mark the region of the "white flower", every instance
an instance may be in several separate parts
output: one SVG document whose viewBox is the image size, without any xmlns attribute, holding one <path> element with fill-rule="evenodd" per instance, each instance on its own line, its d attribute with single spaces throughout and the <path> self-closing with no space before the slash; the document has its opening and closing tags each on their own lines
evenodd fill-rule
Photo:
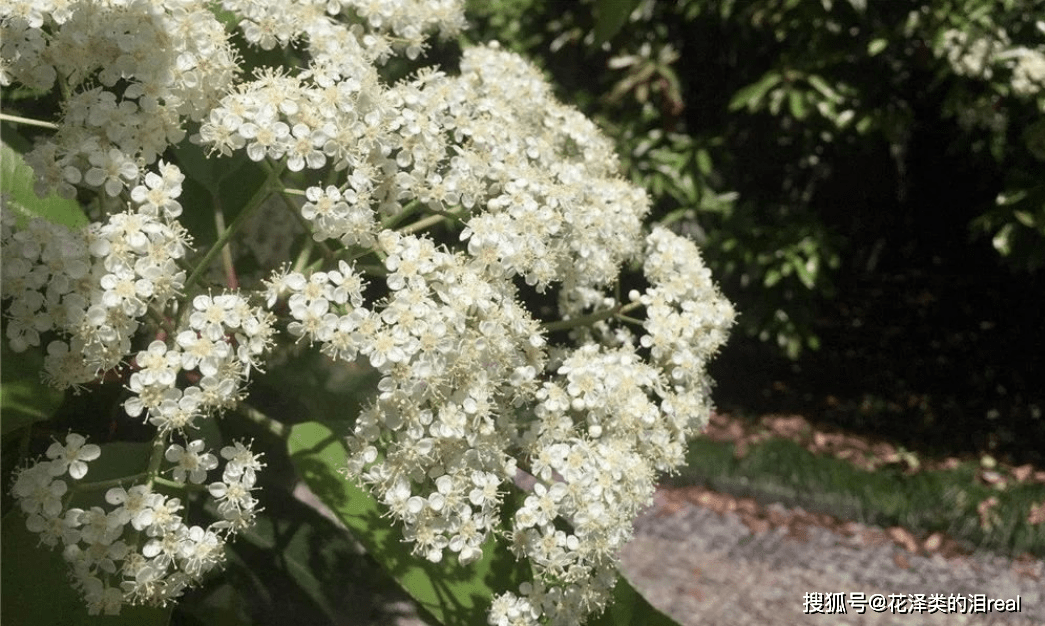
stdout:
<svg viewBox="0 0 1045 626">
<path fill-rule="evenodd" d="M 53 462 L 41 462 L 19 471 L 12 489 L 12 493 L 18 500 L 23 511 L 27 514 L 33 514 L 42 512 L 45 517 L 54 518 L 60 515 L 62 508 L 62 496 L 67 492 L 67 484 L 63 481 L 54 479 L 54 473 L 51 469 Z"/>
<path fill-rule="evenodd" d="M 157 340 L 150 343 L 147 349 L 138 353 L 134 360 L 141 369 L 136 373 L 137 378 L 132 383 L 132 390 L 139 391 L 146 386 L 155 385 L 169 387 L 174 385 L 181 363 L 181 353 L 175 350 L 169 350 L 165 342 Z"/>
<path fill-rule="evenodd" d="M 56 476 L 63 474 L 68 470 L 70 476 L 76 480 L 82 479 L 88 471 L 87 462 L 97 459 L 101 453 L 99 446 L 92 444 L 86 444 L 86 439 L 81 435 L 74 433 L 69 433 L 66 438 L 66 446 L 55 441 L 48 449 L 46 453 L 48 458 L 53 459 L 49 468 L 51 475 Z"/>
<path fill-rule="evenodd" d="M 193 311 L 189 317 L 189 326 L 205 335 L 212 341 L 220 341 L 225 334 L 226 329 L 234 329 L 239 327 L 241 321 L 237 305 L 239 300 L 236 296 L 229 294 L 223 294 L 218 296 L 202 295 L 197 296 L 192 300 Z"/>
<path fill-rule="evenodd" d="M 216 533 L 198 526 L 193 526 L 182 535 L 178 555 L 184 571 L 191 576 L 197 577 L 211 569 L 223 560 L 223 553 L 224 543 Z"/>
<path fill-rule="evenodd" d="M 176 166 L 160 161 L 158 165 L 160 173 L 148 172 L 144 178 L 144 184 L 134 187 L 131 191 L 131 199 L 139 205 L 141 211 L 155 217 L 162 216 L 168 219 L 178 218 L 182 211 L 182 206 L 176 200 L 180 195 L 182 190 L 181 186 L 184 176 Z"/>
<path fill-rule="evenodd" d="M 254 453 L 249 446 L 237 440 L 233 445 L 224 447 L 220 452 L 221 456 L 228 461 L 224 471 L 225 480 L 238 479 L 248 488 L 252 487 L 256 480 L 256 472 L 265 466 L 260 460 L 261 453 Z"/>
<path fill-rule="evenodd" d="M 185 482 L 186 476 L 192 483 L 201 484 L 206 480 L 207 472 L 217 467 L 218 463 L 217 458 L 211 453 L 201 453 L 204 449 L 206 442 L 200 438 L 189 443 L 187 447 L 176 444 L 170 445 L 165 453 L 165 459 L 177 465 L 173 470 L 173 479 L 178 482 Z"/>
<path fill-rule="evenodd" d="M 136 485 L 128 491 L 121 487 L 116 487 L 107 491 L 105 497 L 107 502 L 118 507 L 111 513 L 120 524 L 130 523 L 135 530 L 141 531 L 152 525 L 154 518 L 154 508 L 162 504 L 164 500 L 163 494 L 153 493 L 147 485 Z"/>
<path fill-rule="evenodd" d="M 136 179 L 138 175 L 138 169 L 133 160 L 129 159 L 125 154 L 116 148 L 112 148 L 105 152 L 96 152 L 91 154 L 89 160 L 93 167 L 87 171 L 84 177 L 84 181 L 93 186 L 104 186 L 106 193 L 111 196 L 117 196 L 128 182 Z"/>
</svg>

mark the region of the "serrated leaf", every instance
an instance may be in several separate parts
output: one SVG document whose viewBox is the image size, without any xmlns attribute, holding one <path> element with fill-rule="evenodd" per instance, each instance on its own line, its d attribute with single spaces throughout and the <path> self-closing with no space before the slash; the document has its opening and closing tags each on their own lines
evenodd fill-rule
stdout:
<svg viewBox="0 0 1045 626">
<path fill-rule="evenodd" d="M 44 384 L 39 378 L 44 358 L 38 349 L 30 349 L 21 353 L 11 351 L 6 341 L 0 341 L 0 364 L 0 411 L 2 415 L 0 422 L 0 433 L 5 435 L 35 422 L 48 419 L 61 404 L 64 394 Z"/>
<path fill-rule="evenodd" d="M 37 546 L 37 536 L 26 529 L 24 517 L 17 511 L 11 511 L 3 519 L 0 543 L 0 573 L 3 596 L 0 611 L 0 622 L 6 625 L 33 625 L 60 624 L 64 626 L 167 626 L 174 605 L 164 608 L 124 606 L 119 616 L 90 616 L 78 593 L 69 585 L 67 566 L 58 549 L 52 550 Z"/>
<path fill-rule="evenodd" d="M 22 219 L 29 219 L 33 217 L 40 217 L 57 224 L 61 224 L 75 230 L 87 225 L 87 220 L 79 204 L 73 200 L 63 198 L 54 193 L 44 198 L 39 198 L 34 191 L 35 174 L 20 154 L 6 142 L 0 142 L 0 192 L 9 196 L 7 204 Z"/>
</svg>

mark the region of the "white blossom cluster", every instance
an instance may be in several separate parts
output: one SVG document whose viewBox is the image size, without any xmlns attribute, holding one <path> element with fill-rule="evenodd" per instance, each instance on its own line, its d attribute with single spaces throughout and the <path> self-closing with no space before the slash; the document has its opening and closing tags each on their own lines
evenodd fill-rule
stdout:
<svg viewBox="0 0 1045 626">
<path fill-rule="evenodd" d="M 648 236 L 644 272 L 651 286 L 645 293 L 631 296 L 648 308 L 643 335 L 637 340 L 627 332 L 616 332 L 616 347 L 588 342 L 567 353 L 557 365 L 547 368 L 555 374 L 535 393 L 534 420 L 521 440 L 536 485 L 513 519 L 513 550 L 530 561 L 536 578 L 520 587 L 520 593 L 509 592 L 497 597 L 490 615 L 490 624 L 538 624 L 542 617 L 550 624 L 576 624 L 604 605 L 615 580 L 618 552 L 631 537 L 633 517 L 652 500 L 655 473 L 676 469 L 684 460 L 686 440 L 705 426 L 710 410 L 706 362 L 723 343 L 734 316 L 732 306 L 718 293 L 694 243 L 659 227 Z"/>
<path fill-rule="evenodd" d="M 465 562 L 478 558 L 489 531 L 497 525 L 502 483 L 515 476 L 514 460 L 505 453 L 511 441 L 511 422 L 500 411 L 520 402 L 532 391 L 535 374 L 543 368 L 543 339 L 536 321 L 515 300 L 512 285 L 467 256 L 442 251 L 426 238 L 383 231 L 379 243 L 386 256 L 388 294 L 369 307 L 363 306 L 362 279 L 344 263 L 339 271 L 314 273 L 309 277 L 294 273 L 275 276 L 268 286 L 271 297 L 285 296 L 293 320 L 289 332 L 317 343 L 332 357 L 351 361 L 361 354 L 382 374 L 376 402 L 359 417 L 350 441 L 349 474 L 372 486 L 393 515 L 404 522 L 406 537 L 414 542 L 416 553 L 438 562 L 447 548 Z"/>
<path fill-rule="evenodd" d="M 73 586 L 82 592 L 89 614 L 118 614 L 124 603 L 165 604 L 181 596 L 185 589 L 198 583 L 205 574 L 224 561 L 224 543 L 232 533 L 250 524 L 257 500 L 251 495 L 260 463 L 257 456 L 239 442 L 220 451 L 226 461 L 221 480 L 208 485 L 209 493 L 219 501 L 218 508 L 224 519 L 205 527 L 185 523 L 182 501 L 154 490 L 149 483 L 111 487 L 104 493 L 104 504 L 82 508 L 71 506 L 77 483 L 88 474 L 88 463 L 101 457 L 101 448 L 72 432 L 63 444 L 55 441 L 46 452 L 47 459 L 18 471 L 12 490 L 27 518 L 27 529 L 38 534 L 43 545 L 62 548 L 62 555 L 70 567 Z M 218 467 L 216 456 L 203 452 L 203 441 L 196 440 L 183 447 L 174 443 L 165 454 L 174 464 L 174 480 L 204 483 L 208 471 Z M 74 481 L 71 489 L 64 479 L 66 474 Z"/>
<path fill-rule="evenodd" d="M 1045 54 L 1042 50 L 1019 46 L 1010 50 L 1006 55 L 1012 66 L 1012 79 L 1011 84 L 1015 95 L 1026 97 L 1039 95 L 1045 88 Z"/>
<path fill-rule="evenodd" d="M 999 31 L 995 37 L 971 37 L 969 33 L 956 29 L 950 29 L 944 33 L 938 46 L 939 51 L 945 56 L 955 72 L 960 75 L 978 78 L 990 79 L 993 74 L 993 65 L 997 56 L 1008 43 L 1008 38 L 1004 31 Z"/>
<path fill-rule="evenodd" d="M 66 98 L 58 131 L 25 156 L 37 172 L 38 193 L 55 189 L 71 198 L 77 184 L 104 189 L 109 196 L 116 196 L 139 178 L 143 166 L 154 163 L 167 147 L 184 139 L 183 119 L 199 120 L 227 89 L 238 70 L 238 60 L 222 25 L 203 3 L 183 0 L 13 0 L 0 3 L 0 86 L 19 83 L 35 90 L 50 91 L 56 83 Z"/>
<path fill-rule="evenodd" d="M 358 417 L 348 438 L 347 475 L 373 489 L 418 555 L 435 562 L 452 555 L 464 564 L 482 557 L 484 544 L 501 539 L 530 564 L 533 579 L 494 598 L 490 624 L 578 624 L 605 605 L 616 578 L 617 554 L 632 533 L 632 519 L 651 500 L 655 476 L 683 463 L 686 439 L 705 425 L 710 408 L 706 364 L 725 340 L 735 312 L 714 286 L 694 244 L 662 228 L 644 229 L 648 196 L 622 179 L 612 143 L 582 114 L 557 102 L 537 68 L 494 45 L 467 49 L 456 76 L 426 68 L 391 86 L 381 81 L 379 67 L 394 53 L 412 59 L 424 50 L 426 33 L 454 34 L 463 27 L 462 2 L 406 0 L 315 1 L 223 0 L 247 43 L 265 49 L 293 46 L 306 62 L 302 68 L 263 67 L 240 81 L 232 41 L 203 1 L 112 0 L 108 2 L 15 2 L 3 7 L 3 80 L 46 89 L 57 80 L 67 103 L 58 131 L 30 155 L 41 189 L 93 188 L 107 203 L 129 205 L 77 233 L 36 219 L 21 227 L 6 213 L 3 222 L 3 289 L 9 341 L 19 350 L 47 342 L 46 378 L 59 387 L 80 386 L 108 372 L 121 376 L 129 393 L 124 411 L 155 425 L 164 468 L 139 485 L 109 489 L 105 507 L 72 508 L 64 473 L 79 482 L 101 451 L 76 434 L 18 475 L 14 491 L 44 544 L 61 545 L 92 612 L 116 612 L 124 602 L 164 603 L 219 562 L 224 539 L 253 522 L 256 456 L 243 444 L 222 448 L 223 479 L 206 487 L 221 519 L 206 528 L 186 525 L 179 500 L 160 493 L 153 482 L 204 485 L 220 462 L 191 431 L 242 401 L 251 370 L 259 370 L 276 342 L 277 329 L 341 362 L 365 361 L 380 374 L 376 395 Z M 278 180 L 284 171 L 303 189 L 279 189 L 326 256 L 325 264 L 277 270 L 263 285 L 264 309 L 241 291 L 206 292 L 186 277 L 189 237 L 179 223 L 182 172 L 157 156 L 183 139 L 182 120 L 199 122 L 191 139 L 218 160 L 240 151 Z M 642 268 L 649 288 L 620 297 L 619 274 L 626 265 Z M 518 508 L 507 507 L 505 493 L 531 480 Z M 70 61 L 71 42 L 89 42 L 96 49 Z M 437 222 L 450 229 L 418 234 Z"/>
<path fill-rule="evenodd" d="M 436 72 L 422 72 L 414 79 L 387 89 L 376 83 L 375 70 L 359 71 L 329 86 L 319 80 L 333 80 L 328 69 L 312 69 L 297 77 L 267 70 L 223 100 L 200 130 L 199 141 L 224 155 L 243 148 L 251 159 L 285 159 L 289 170 L 319 169 L 331 161 L 348 174 L 345 185 L 307 188 L 304 216 L 313 222 L 316 240 L 336 238 L 347 246 L 374 244 L 379 220 L 398 216 L 410 199 L 434 210 L 473 210 L 462 233 L 471 254 L 543 289 L 553 282 L 565 281 L 575 296 L 613 280 L 623 259 L 633 256 L 641 249 L 641 221 L 649 209 L 645 193 L 620 179 L 612 144 L 581 114 L 554 101 L 541 75 L 518 56 L 490 48 L 472 48 L 465 52 L 458 78 Z M 361 58 L 340 61 L 339 67 L 364 64 Z M 586 304 L 587 299 L 574 297 L 570 307 Z M 339 52 L 343 58 L 352 47 L 345 45 Z"/>
<path fill-rule="evenodd" d="M 146 316 L 172 313 L 186 276 L 176 263 L 186 255 L 188 236 L 176 219 L 183 209 L 178 201 L 183 176 L 176 166 L 159 162 L 158 173 L 150 172 L 129 192 L 134 208 L 76 231 L 35 217 L 20 229 L 15 213 L 5 204 L 0 229 L 2 260 L 2 298 L 6 303 L 7 335 L 12 350 L 22 351 L 48 337 L 43 378 L 57 388 L 77 387 L 130 365 L 126 411 L 133 418 L 144 414 L 164 438 L 199 427 L 198 421 L 236 404 L 250 369 L 258 366 L 273 333 L 271 315 L 237 295 L 197 296 L 181 317 L 185 325 L 164 339 L 156 339 L 135 354 L 132 343 L 146 324 Z M 104 497 L 109 509 L 94 505 L 85 510 L 72 507 L 74 490 L 58 477 L 66 473 L 75 481 L 82 480 L 101 450 L 73 432 L 65 445 L 52 444 L 43 460 L 19 471 L 12 491 L 27 516 L 27 525 L 48 546 L 62 545 L 64 557 L 91 613 L 116 614 L 124 603 L 163 604 L 178 596 L 222 560 L 226 537 L 253 524 L 256 457 L 241 443 L 221 450 L 227 460 L 222 479 L 208 487 L 221 519 L 207 527 L 187 526 L 180 514 L 181 501 L 154 491 L 150 484 L 110 488 Z M 165 454 L 173 482 L 200 484 L 218 464 L 199 438 L 184 445 L 171 443 Z"/>
<path fill-rule="evenodd" d="M 1004 69 L 1009 77 L 1008 83 L 1014 95 L 1023 98 L 1039 97 L 1045 89 L 1045 46 L 1031 47 L 1013 44 L 1004 29 L 998 29 L 993 35 L 973 36 L 961 30 L 951 29 L 943 33 L 937 48 L 937 54 L 946 58 L 954 71 L 960 75 L 991 80 L 999 69 Z M 1036 28 L 1039 33 L 1045 34 L 1045 21 L 1037 21 Z"/>
<path fill-rule="evenodd" d="M 490 618 L 495 625 L 520 616 L 571 625 L 603 606 L 615 579 L 616 555 L 630 536 L 632 518 L 651 499 L 655 472 L 673 469 L 683 461 L 686 439 L 704 425 L 709 409 L 705 364 L 726 338 L 734 312 L 714 286 L 693 244 L 658 228 L 642 246 L 641 220 L 648 209 L 645 195 L 614 177 L 617 164 L 608 142 L 585 120 L 554 101 L 539 74 L 517 57 L 488 47 L 467 50 L 458 79 L 427 72 L 387 93 L 390 123 L 381 123 L 367 179 L 359 161 L 343 186 L 309 187 L 302 211 L 317 240 L 336 239 L 351 247 L 375 240 L 385 259 L 387 297 L 364 307 L 363 277 L 345 263 L 333 272 L 277 273 L 268 284 L 269 304 L 284 300 L 293 320 L 287 329 L 334 357 L 351 361 L 362 354 L 382 373 L 378 398 L 359 418 L 352 436 L 347 473 L 374 487 L 420 555 L 439 562 L 448 548 L 464 563 L 479 557 L 490 532 L 497 528 L 503 493 L 523 461 L 539 480 L 510 530 L 514 550 L 534 566 L 535 578 L 520 597 L 512 592 L 495 601 Z M 545 338 L 533 317 L 518 304 L 513 275 L 541 289 L 560 284 L 560 314 L 567 318 L 620 305 L 601 291 L 619 273 L 622 262 L 645 253 L 650 290 L 632 299 L 647 308 L 646 334 L 639 339 L 617 328 L 615 348 L 582 345 L 549 369 Z M 451 254 L 425 238 L 380 229 L 379 221 L 409 210 L 412 201 L 463 220 L 467 254 Z M 366 201 L 360 190 L 393 189 L 396 202 Z"/>
<path fill-rule="evenodd" d="M 289 3 L 251 0 L 221 0 L 222 7 L 241 17 L 239 25 L 247 41 L 268 51 L 278 46 L 285 47 L 306 35 L 313 54 L 320 48 L 338 57 L 335 45 L 339 39 L 344 43 L 351 39 L 351 53 L 363 52 L 370 61 L 385 62 L 394 52 L 401 51 L 410 59 L 416 59 L 424 49 L 428 31 L 437 31 L 441 37 L 454 36 L 466 27 L 462 3 L 457 0 L 314 0 Z M 340 17 L 355 23 L 351 31 L 342 27 Z M 368 26 L 364 31 L 361 22 Z"/>
<path fill-rule="evenodd" d="M 188 235 L 175 218 L 182 212 L 178 202 L 183 176 L 175 165 L 159 163 L 159 173 L 150 172 L 130 193 L 136 200 L 134 209 L 112 215 L 104 222 L 93 222 L 79 232 L 34 217 L 24 229 L 17 229 L 17 217 L 4 202 L 0 238 L 2 249 L 2 299 L 8 301 L 6 334 L 15 352 L 40 344 L 41 334 L 58 333 L 47 345 L 45 376 L 57 388 L 75 387 L 119 366 L 132 350 L 131 342 L 148 310 L 160 311 L 180 292 L 186 275 L 176 262 L 185 256 L 189 241 Z"/>
</svg>

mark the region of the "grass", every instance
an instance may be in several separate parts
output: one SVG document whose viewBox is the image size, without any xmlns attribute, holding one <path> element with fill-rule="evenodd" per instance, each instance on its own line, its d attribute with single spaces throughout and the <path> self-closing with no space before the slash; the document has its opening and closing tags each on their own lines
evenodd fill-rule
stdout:
<svg viewBox="0 0 1045 626">
<path fill-rule="evenodd" d="M 1011 557 L 1024 553 L 1045 558 L 1045 523 L 1030 524 L 1028 518 L 1032 507 L 1045 501 L 1045 485 L 1033 482 L 1011 483 L 1003 490 L 976 481 L 977 466 L 971 461 L 949 470 L 925 470 L 911 474 L 891 466 L 872 471 L 862 469 L 844 460 L 815 454 L 789 439 L 776 437 L 749 446 L 743 458 L 735 458 L 735 444 L 699 438 L 691 442 L 687 467 L 669 481 L 673 484 L 702 484 L 712 489 L 741 497 L 750 497 L 764 504 L 775 502 L 842 519 L 886 527 L 900 526 L 919 536 L 941 531 L 968 550 L 986 550 Z M 993 496 L 998 502 L 982 517 L 978 507 Z"/>
</svg>

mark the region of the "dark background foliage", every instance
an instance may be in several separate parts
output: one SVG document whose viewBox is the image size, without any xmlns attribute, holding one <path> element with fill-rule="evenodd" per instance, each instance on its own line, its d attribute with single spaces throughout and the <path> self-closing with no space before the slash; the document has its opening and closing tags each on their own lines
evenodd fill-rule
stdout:
<svg viewBox="0 0 1045 626">
<path fill-rule="evenodd" d="M 931 3 L 846 0 L 692 0 L 670 3 L 606 0 L 569 4 L 536 0 L 474 4 L 472 39 L 494 39 L 539 61 L 559 89 L 618 140 L 627 175 L 650 190 L 658 217 L 694 237 L 740 314 L 737 331 L 714 368 L 719 407 L 739 412 L 798 411 L 813 419 L 893 438 L 913 449 L 936 454 L 992 454 L 1013 462 L 1042 462 L 1045 427 L 1041 353 L 1045 342 L 1041 304 L 1045 216 L 1040 139 L 1043 98 L 1013 89 L 1013 64 L 996 61 L 981 73 L 960 72 L 946 55 L 967 52 L 977 39 L 1005 42 L 1008 48 L 1042 46 L 1045 33 L 1034 21 L 1045 2 L 1012 0 L 939 0 Z M 965 49 L 947 41 L 955 32 L 965 33 Z"/>
</svg>

